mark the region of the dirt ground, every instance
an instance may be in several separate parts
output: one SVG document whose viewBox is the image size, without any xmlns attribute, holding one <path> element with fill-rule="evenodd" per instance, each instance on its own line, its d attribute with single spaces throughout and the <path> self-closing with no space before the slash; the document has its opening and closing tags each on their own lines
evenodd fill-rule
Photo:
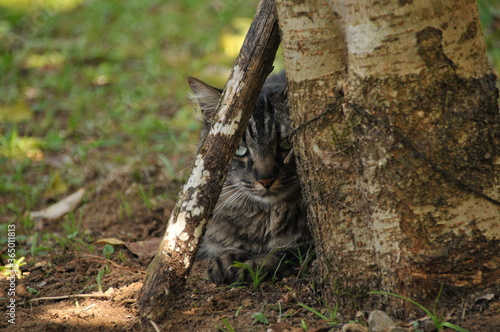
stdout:
<svg viewBox="0 0 500 332">
<path fill-rule="evenodd" d="M 1 312 L 0 330 L 8 332 L 13 331 L 156 331 L 152 325 L 141 323 L 138 315 L 136 301 L 150 259 L 145 250 L 133 253 L 125 246 L 117 245 L 107 262 L 102 254 L 103 244 L 88 245 L 75 242 L 64 248 L 57 246 L 52 251 L 23 267 L 26 277 L 19 280 L 16 289 L 15 325 L 9 323 L 6 314 L 8 282 L 4 279 L 0 283 Z M 212 284 L 205 279 L 203 272 L 203 262 L 198 262 L 194 267 L 185 289 L 170 306 L 167 320 L 158 323 L 160 331 L 271 331 L 341 331 L 343 326 L 345 331 L 364 331 L 345 324 L 354 321 L 366 326 L 369 312 L 360 311 L 356 317 L 349 317 L 339 307 L 336 321 L 326 322 L 317 315 L 298 305 L 304 304 L 324 314 L 326 306 L 321 302 L 321 290 L 311 273 L 300 279 L 293 277 L 275 283 L 265 282 L 257 290 L 250 287 L 223 287 Z M 87 194 L 79 209 L 82 217 L 80 230 L 94 240 L 112 238 L 129 243 L 154 239 L 163 235 L 166 221 L 175 203 L 180 184 L 169 182 L 160 171 L 160 166 L 152 159 L 150 169 L 140 177 L 143 187 L 154 187 L 154 194 L 165 194 L 165 200 L 154 202 L 152 209 L 147 207 L 136 193 L 137 180 L 131 171 L 118 172 L 105 178 L 97 177 L 86 186 Z M 447 320 L 471 331 L 500 331 L 500 310 L 499 293 L 492 298 L 463 298 L 443 310 Z M 423 316 L 420 321 L 410 319 L 398 322 L 407 331 L 433 331 Z M 44 221 L 43 228 L 58 234 L 62 232 L 60 223 Z M 102 294 L 96 287 L 98 274 L 107 265 L 110 271 L 102 276 Z M 121 195 L 126 195 L 129 213 L 125 213 Z M 40 293 L 35 295 L 28 291 L 31 287 Z"/>
</svg>

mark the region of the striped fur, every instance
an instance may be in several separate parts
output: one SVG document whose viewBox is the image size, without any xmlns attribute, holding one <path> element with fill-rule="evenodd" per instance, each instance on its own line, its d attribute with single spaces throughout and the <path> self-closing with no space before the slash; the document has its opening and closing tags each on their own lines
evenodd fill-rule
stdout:
<svg viewBox="0 0 500 332">
<path fill-rule="evenodd" d="M 255 109 L 238 150 L 232 162 L 221 194 L 206 233 L 199 253 L 200 257 L 209 259 L 208 278 L 215 283 L 228 283 L 247 281 L 249 277 L 244 270 L 232 266 L 235 261 L 244 262 L 254 269 L 262 268 L 261 272 L 270 275 L 288 273 L 291 267 L 288 263 L 297 249 L 306 250 L 310 247 L 311 239 L 307 226 L 295 162 L 289 137 L 291 130 L 286 99 L 285 76 L 284 73 L 269 77 L 257 100 Z M 220 90 L 212 87 L 194 78 L 189 78 L 189 83 L 193 93 L 191 98 L 199 104 L 204 116 L 207 130 L 220 96 Z"/>
</svg>

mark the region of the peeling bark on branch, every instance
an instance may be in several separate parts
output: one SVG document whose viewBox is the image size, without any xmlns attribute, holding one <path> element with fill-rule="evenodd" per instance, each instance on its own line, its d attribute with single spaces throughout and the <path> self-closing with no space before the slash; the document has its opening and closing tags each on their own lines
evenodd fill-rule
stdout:
<svg viewBox="0 0 500 332">
<path fill-rule="evenodd" d="M 216 204 L 231 160 L 247 126 L 257 97 L 268 75 L 272 70 L 272 65 L 279 43 L 279 33 L 273 0 L 262 0 L 225 88 L 210 130 L 199 150 L 192 173 L 182 192 L 168 223 L 167 229 L 156 255 L 148 269 L 138 302 L 140 314 L 145 318 L 154 321 L 164 317 L 172 296 L 182 290 L 192 265 L 199 244 L 207 223 Z"/>
</svg>

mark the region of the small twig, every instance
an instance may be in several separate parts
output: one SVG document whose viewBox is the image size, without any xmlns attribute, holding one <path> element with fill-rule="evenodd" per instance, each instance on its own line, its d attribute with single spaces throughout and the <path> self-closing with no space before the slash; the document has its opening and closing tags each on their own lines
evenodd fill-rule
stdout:
<svg viewBox="0 0 500 332">
<path fill-rule="evenodd" d="M 150 324 L 154 327 L 155 331 L 160 332 L 160 330 L 156 323 L 154 322 L 155 321 L 149 320 Z"/>
<path fill-rule="evenodd" d="M 32 302 L 44 300 L 59 300 L 75 298 L 110 298 L 110 295 L 106 294 L 74 294 L 72 295 L 67 295 L 48 297 L 43 297 L 31 299 L 27 302 Z"/>
<path fill-rule="evenodd" d="M 466 310 L 467 309 L 466 306 L 466 302 L 464 302 L 461 315 L 461 320 L 465 320 Z"/>
<path fill-rule="evenodd" d="M 94 259 L 90 259 L 84 258 L 80 259 L 71 261 L 67 264 L 72 263 L 74 263 L 82 261 L 90 262 L 94 262 L 102 264 L 108 263 L 115 267 L 127 270 L 144 274 L 147 272 L 145 271 L 144 271 L 124 266 L 118 264 L 111 260 L 103 258 L 99 256 L 93 255 L 84 255 L 84 257 L 90 257 Z"/>
<path fill-rule="evenodd" d="M 83 311 L 87 311 L 96 305 L 97 304 L 93 303 L 92 304 L 81 310 Z"/>
<path fill-rule="evenodd" d="M 128 304 L 132 304 L 136 303 L 136 300 L 134 299 L 125 299 L 120 302 L 120 306 Z"/>
<path fill-rule="evenodd" d="M 296 135 L 297 132 L 308 126 L 314 122 L 333 112 L 335 110 L 331 107 L 330 107 L 318 115 L 312 118 L 301 124 L 294 129 L 293 130 L 290 136 L 292 136 Z"/>
</svg>

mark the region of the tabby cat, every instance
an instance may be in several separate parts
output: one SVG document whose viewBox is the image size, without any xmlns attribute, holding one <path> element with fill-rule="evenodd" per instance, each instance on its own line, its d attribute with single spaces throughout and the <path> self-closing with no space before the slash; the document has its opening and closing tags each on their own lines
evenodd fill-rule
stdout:
<svg viewBox="0 0 500 332">
<path fill-rule="evenodd" d="M 291 272 L 290 263 L 300 250 L 304 254 L 311 246 L 311 237 L 306 224 L 306 218 L 290 138 L 291 130 L 286 97 L 286 79 L 284 72 L 268 78 L 257 100 L 256 105 L 248 126 L 231 164 L 222 191 L 200 248 L 199 258 L 208 258 L 208 278 L 217 284 L 249 281 L 248 271 L 232 266 L 236 260 L 247 264 L 255 271 L 260 268 L 261 275 L 267 272 L 267 276 L 281 276 Z M 210 126 L 211 120 L 221 94 L 221 90 L 210 86 L 194 78 L 188 78 L 192 93 L 191 98 L 199 104 L 205 121 L 205 129 L 202 135 L 202 140 Z"/>
</svg>

